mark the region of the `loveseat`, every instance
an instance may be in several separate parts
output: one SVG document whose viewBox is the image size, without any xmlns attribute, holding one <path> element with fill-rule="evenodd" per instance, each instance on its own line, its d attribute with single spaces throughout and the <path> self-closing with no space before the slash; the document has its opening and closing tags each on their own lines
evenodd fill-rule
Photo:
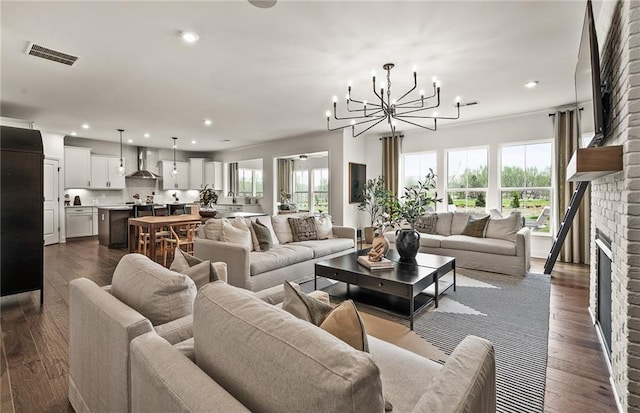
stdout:
<svg viewBox="0 0 640 413">
<path fill-rule="evenodd" d="M 356 232 L 355 228 L 332 225 L 330 217 L 314 217 L 307 214 L 288 214 L 281 215 L 253 217 L 249 219 L 238 217 L 230 221 L 223 219 L 211 219 L 199 228 L 198 234 L 194 239 L 194 256 L 204 260 L 226 262 L 228 269 L 228 283 L 232 285 L 253 291 L 257 291 L 282 284 L 286 280 L 299 280 L 312 277 L 314 273 L 314 263 L 355 251 L 356 239 Z M 316 234 L 308 240 L 296 242 L 289 220 L 308 218 L 315 222 Z M 271 244 L 267 250 L 261 249 L 255 239 L 248 243 L 240 233 L 229 226 L 248 232 L 252 238 L 254 225 L 255 221 L 269 230 Z M 223 227 L 229 230 L 226 236 Z"/>
<path fill-rule="evenodd" d="M 520 276 L 526 275 L 530 268 L 530 229 L 522 227 L 522 219 L 519 212 L 515 212 L 504 218 L 496 219 L 492 217 L 475 217 L 468 213 L 457 212 L 441 212 L 428 214 L 416 223 L 416 229 L 420 234 L 420 243 L 419 252 L 456 257 L 456 267 L 473 269 Z M 474 222 L 474 218 L 486 220 L 486 225 L 483 230 L 473 235 L 463 235 L 468 224 Z M 383 234 L 389 243 L 391 248 L 395 248 L 395 231 L 388 231 Z"/>
<path fill-rule="evenodd" d="M 193 355 L 186 354 L 153 331 L 138 336 L 131 341 L 131 407 L 133 412 L 201 412 L 208 411 L 241 412 L 253 411 L 270 412 L 383 412 L 387 400 L 393 407 L 393 412 L 472 412 L 476 413 L 495 412 L 496 407 L 494 350 L 490 342 L 470 335 L 462 341 L 443 365 L 369 336 L 369 353 L 357 350 L 325 331 L 253 296 L 250 292 L 219 282 L 213 282 L 199 290 L 194 306 L 193 339 L 186 342 L 193 345 Z"/>
</svg>

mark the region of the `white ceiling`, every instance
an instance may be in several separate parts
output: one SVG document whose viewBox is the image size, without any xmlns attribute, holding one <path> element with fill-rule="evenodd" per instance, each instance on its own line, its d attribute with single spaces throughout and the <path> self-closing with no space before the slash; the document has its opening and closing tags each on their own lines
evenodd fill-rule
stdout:
<svg viewBox="0 0 640 413">
<path fill-rule="evenodd" d="M 585 6 L 585 1 L 361 2 L 317 2 L 280 0 L 273 9 L 259 9 L 245 1 L 213 2 L 1 2 L 1 116 L 35 121 L 38 128 L 68 133 L 74 131 L 86 138 L 118 141 L 117 128 L 125 128 L 125 139 L 134 139 L 134 144 L 170 148 L 172 135 L 179 137 L 179 148 L 193 150 L 218 150 L 326 130 L 325 111 L 331 107 L 331 96 L 345 97 L 347 80 L 353 80 L 353 98 L 372 101 L 370 73 L 373 68 L 381 79 L 383 63 L 394 62 L 392 91 L 397 96 L 410 86 L 412 66 L 417 65 L 419 88 L 428 89 L 433 74 L 442 80 L 443 115 L 459 94 L 463 101 L 479 100 L 480 105 L 463 109 L 459 122 L 539 110 L 570 103 L 574 98 L 573 79 Z M 74 66 L 69 67 L 24 54 L 29 41 L 80 57 Z M 201 38 L 197 44 L 188 46 L 177 36 L 180 30 L 195 30 Z M 541 81 L 537 88 L 529 91 L 522 84 L 533 79 Z M 209 127 L 202 125 L 206 117 L 215 123 Z M 84 121 L 92 126 L 88 131 L 79 127 Z M 146 131 L 152 135 L 147 139 L 141 137 Z"/>
</svg>

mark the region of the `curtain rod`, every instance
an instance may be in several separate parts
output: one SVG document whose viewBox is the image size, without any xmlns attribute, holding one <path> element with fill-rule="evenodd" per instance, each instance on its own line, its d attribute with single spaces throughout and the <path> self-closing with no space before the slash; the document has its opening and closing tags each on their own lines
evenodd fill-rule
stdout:
<svg viewBox="0 0 640 413">
<path fill-rule="evenodd" d="M 382 140 L 386 138 L 390 138 L 393 136 L 382 136 L 384 137 L 380 137 L 379 140 Z M 402 134 L 397 136 L 400 138 L 404 138 L 404 135 Z"/>
<path fill-rule="evenodd" d="M 557 114 L 555 113 L 549 113 L 548 116 L 554 116 Z M 582 111 L 584 108 L 582 107 L 577 109 L 580 110 L 578 111 Z M 558 110 L 561 112 L 565 112 L 568 110 Z"/>
</svg>

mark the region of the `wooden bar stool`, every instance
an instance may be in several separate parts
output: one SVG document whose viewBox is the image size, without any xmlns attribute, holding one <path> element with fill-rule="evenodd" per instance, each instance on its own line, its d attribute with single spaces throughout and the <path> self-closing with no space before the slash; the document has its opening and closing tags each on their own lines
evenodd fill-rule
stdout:
<svg viewBox="0 0 640 413">
<path fill-rule="evenodd" d="M 169 252 L 170 253 L 172 258 L 175 252 L 175 248 L 179 247 L 182 250 L 188 254 L 193 255 L 194 238 L 199 224 L 197 223 L 190 223 L 175 227 L 170 225 L 170 232 L 171 236 L 163 239 L 163 258 L 164 266 L 167 266 Z"/>
</svg>

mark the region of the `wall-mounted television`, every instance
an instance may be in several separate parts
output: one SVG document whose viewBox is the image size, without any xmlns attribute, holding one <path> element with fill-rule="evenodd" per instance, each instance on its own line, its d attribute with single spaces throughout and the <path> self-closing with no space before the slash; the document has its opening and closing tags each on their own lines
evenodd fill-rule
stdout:
<svg viewBox="0 0 640 413">
<path fill-rule="evenodd" d="M 575 84 L 577 111 L 579 142 L 579 147 L 599 146 L 605 137 L 604 112 L 602 93 L 602 86 L 600 78 L 600 66 L 599 51 L 591 0 L 587 0 L 586 9 L 575 75 Z"/>
</svg>

